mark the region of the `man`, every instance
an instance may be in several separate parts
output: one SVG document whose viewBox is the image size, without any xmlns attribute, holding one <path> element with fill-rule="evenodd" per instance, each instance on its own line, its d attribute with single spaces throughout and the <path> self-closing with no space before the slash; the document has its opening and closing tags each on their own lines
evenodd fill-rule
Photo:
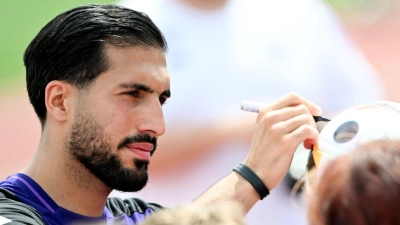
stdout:
<svg viewBox="0 0 400 225">
<path fill-rule="evenodd" d="M 75 8 L 57 16 L 44 27 L 28 46 L 24 58 L 29 98 L 42 125 L 42 135 L 35 155 L 30 164 L 21 172 L 0 183 L 0 219 L 21 224 L 69 224 L 98 222 L 135 224 L 161 206 L 136 199 L 107 198 L 112 190 L 131 192 L 141 190 L 148 180 L 147 169 L 151 157 L 156 150 L 157 140 L 165 131 L 162 106 L 171 95 L 165 56 L 167 45 L 161 32 L 145 14 L 116 5 L 89 5 Z M 319 137 L 312 115 L 318 115 L 322 113 L 320 108 L 296 94 L 288 94 L 263 108 L 258 116 L 250 148 L 247 157 L 235 170 L 215 184 L 193 202 L 197 205 L 226 200 L 237 201 L 246 212 L 260 199 L 264 198 L 281 180 L 286 173 L 296 147 L 303 142 L 308 149 Z"/>
</svg>

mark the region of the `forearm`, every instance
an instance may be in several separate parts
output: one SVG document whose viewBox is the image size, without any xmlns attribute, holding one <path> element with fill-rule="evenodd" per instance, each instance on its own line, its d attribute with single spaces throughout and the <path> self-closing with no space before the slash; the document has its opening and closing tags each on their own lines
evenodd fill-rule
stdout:
<svg viewBox="0 0 400 225">
<path fill-rule="evenodd" d="M 233 172 L 227 176 L 216 183 L 200 196 L 196 199 L 194 201 L 195 204 L 208 204 L 219 201 L 235 201 L 239 203 L 242 207 L 246 214 L 257 202 L 260 198 L 259 194 L 255 190 L 250 183 L 237 173 Z"/>
</svg>

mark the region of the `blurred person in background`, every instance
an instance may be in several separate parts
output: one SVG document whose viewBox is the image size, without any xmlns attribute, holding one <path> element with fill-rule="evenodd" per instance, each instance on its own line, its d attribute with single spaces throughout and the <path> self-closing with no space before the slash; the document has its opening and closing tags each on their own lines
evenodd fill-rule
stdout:
<svg viewBox="0 0 400 225">
<path fill-rule="evenodd" d="M 172 83 L 176 98 L 165 106 L 165 117 L 169 128 L 165 135 L 160 138 L 159 151 L 155 156 L 150 168 L 152 176 L 145 190 L 141 191 L 137 195 L 170 206 L 190 201 L 196 193 L 208 187 L 204 180 L 217 180 L 227 174 L 226 168 L 230 168 L 246 155 L 250 140 L 253 121 L 257 115 L 240 111 L 240 102 L 245 99 L 267 102 L 289 92 L 297 92 L 321 106 L 326 114 L 332 115 L 356 104 L 385 98 L 381 84 L 374 70 L 348 38 L 336 16 L 324 3 L 318 0 L 283 1 L 229 0 L 121 0 L 119 4 L 147 13 L 161 29 L 169 44 L 169 51 L 166 56 Z M 306 224 L 304 211 L 291 205 L 289 197 L 289 189 L 283 182 L 268 199 L 257 204 L 247 215 L 248 224 L 259 224 L 266 220 L 270 224 Z M 291 170 L 294 171 L 305 168 L 305 159 L 308 153 L 303 149 L 299 149 L 294 158 Z M 112 195 L 125 195 L 119 192 Z"/>
<path fill-rule="evenodd" d="M 322 167 L 310 173 L 310 186 L 306 189 L 308 205 L 307 216 L 310 225 L 340 225 L 344 224 L 361 225 L 373 225 L 377 224 L 392 225 L 400 224 L 400 141 L 388 140 L 377 140 L 359 146 L 354 150 L 331 161 Z"/>
</svg>

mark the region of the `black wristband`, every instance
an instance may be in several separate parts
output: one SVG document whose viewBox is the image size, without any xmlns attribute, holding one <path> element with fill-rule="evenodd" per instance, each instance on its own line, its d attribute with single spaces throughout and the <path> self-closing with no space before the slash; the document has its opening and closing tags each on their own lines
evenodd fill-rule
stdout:
<svg viewBox="0 0 400 225">
<path fill-rule="evenodd" d="M 242 163 L 240 163 L 232 170 L 235 171 L 245 178 L 254 188 L 260 196 L 260 200 L 261 200 L 269 194 L 269 190 L 268 189 L 262 181 L 249 167 Z"/>
</svg>

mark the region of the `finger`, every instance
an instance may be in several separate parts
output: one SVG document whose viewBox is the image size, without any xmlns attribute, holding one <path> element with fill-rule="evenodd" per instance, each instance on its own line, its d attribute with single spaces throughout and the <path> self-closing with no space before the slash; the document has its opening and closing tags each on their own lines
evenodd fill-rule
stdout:
<svg viewBox="0 0 400 225">
<path fill-rule="evenodd" d="M 313 139 L 314 140 L 310 139 L 308 139 L 304 141 L 303 144 L 304 148 L 307 149 L 312 149 L 313 145 L 315 145 L 317 142 L 317 140 Z"/>
<path fill-rule="evenodd" d="M 316 129 L 316 125 L 314 121 L 312 116 L 308 114 L 300 114 L 296 116 L 291 118 L 288 120 L 277 123 L 272 126 L 271 129 L 277 129 L 282 130 L 282 133 L 284 133 L 288 134 L 293 132 L 300 127 L 304 125 L 309 125 L 315 129 Z"/>
<path fill-rule="evenodd" d="M 300 119 L 303 121 L 307 119 L 308 120 L 304 122 L 311 122 L 308 124 L 315 126 L 315 122 L 311 114 L 308 109 L 305 105 L 301 104 L 302 105 L 292 106 L 288 107 L 277 110 L 271 111 L 265 114 L 266 115 L 259 114 L 259 117 L 263 117 L 263 121 L 269 121 L 267 122 L 263 122 L 272 126 L 275 124 L 282 122 L 289 121 L 288 123 L 290 123 L 289 119 L 290 120 L 295 117 L 302 115 L 306 115 Z M 294 128 L 290 128 L 291 130 L 286 132 L 291 132 Z M 284 126 L 288 126 L 287 122 Z"/>
<path fill-rule="evenodd" d="M 306 148 L 310 148 L 309 144 L 310 145 L 312 145 L 316 143 L 318 139 L 319 135 L 319 133 L 317 129 L 313 127 L 308 124 L 304 124 L 296 129 L 294 131 L 287 135 L 288 140 L 291 140 L 292 145 L 293 143 L 293 148 L 297 148 L 297 147 L 300 143 L 304 142 Z"/>
<path fill-rule="evenodd" d="M 306 106 L 312 115 L 317 116 L 322 115 L 322 109 L 318 106 L 310 101 L 309 101 L 303 97 L 295 93 L 289 93 L 270 104 L 266 107 L 261 110 L 261 112 L 264 111 L 276 110 L 291 106 L 294 106 L 302 104 Z"/>
</svg>

